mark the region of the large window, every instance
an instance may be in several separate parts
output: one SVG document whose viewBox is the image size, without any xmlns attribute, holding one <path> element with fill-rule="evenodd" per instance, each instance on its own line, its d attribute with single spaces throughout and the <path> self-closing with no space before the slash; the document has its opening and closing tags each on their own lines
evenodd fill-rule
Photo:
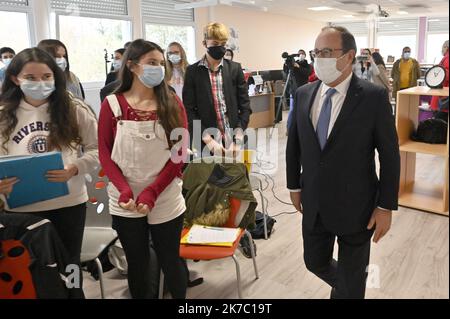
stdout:
<svg viewBox="0 0 450 319">
<path fill-rule="evenodd" d="M 145 29 L 145 35 L 147 40 L 154 42 L 158 44 L 165 50 L 171 42 L 177 42 L 181 44 L 186 51 L 187 57 L 189 62 L 191 63 L 195 62 L 195 34 L 193 26 L 174 26 L 151 24 L 146 24 Z"/>
<path fill-rule="evenodd" d="M 188 60 L 191 63 L 195 62 L 196 57 L 195 50 L 194 12 L 193 9 L 177 9 L 175 6 L 185 4 L 184 0 L 141 0 L 142 15 L 145 27 L 144 35 L 147 40 L 157 43 L 164 49 L 172 42 L 179 42 L 186 51 Z"/>
<path fill-rule="evenodd" d="M 409 18 L 407 19 L 385 19 L 378 21 L 377 28 L 377 39 L 376 46 L 380 51 L 380 53 L 386 60 L 388 56 L 392 56 L 395 60 L 400 58 L 402 54 L 402 49 L 407 46 L 411 48 L 411 53 L 412 57 L 417 58 L 418 52 L 418 48 L 417 37 L 419 29 L 418 18 Z"/>
<path fill-rule="evenodd" d="M 28 19 L 28 14 L 21 12 L 14 12 L 0 11 L 0 47 L 8 46 L 14 49 L 17 53 L 22 50 L 31 46 L 30 37 Z M 12 20 L 15 23 L 11 23 Z"/>
<path fill-rule="evenodd" d="M 71 65 L 71 70 L 79 77 L 82 82 L 91 82 L 104 81 L 106 77 L 106 73 L 110 65 L 105 65 L 105 49 L 107 49 L 109 61 L 114 51 L 123 47 L 126 42 L 131 40 L 131 23 L 127 21 L 99 18 L 92 18 L 73 16 L 65 16 L 61 15 L 59 18 L 59 39 L 67 46 Z"/>
<path fill-rule="evenodd" d="M 426 52 L 426 62 L 432 64 L 439 64 L 442 59 L 441 49 L 444 42 L 449 39 L 449 20 L 448 16 L 446 17 L 434 17 L 428 19 L 427 29 Z"/>
<path fill-rule="evenodd" d="M 403 35 L 378 35 L 377 40 L 377 48 L 381 51 L 379 51 L 386 61 L 388 56 L 393 56 L 395 60 L 399 59 L 402 54 L 402 49 L 408 45 L 411 49 L 411 55 L 416 58 L 417 56 L 417 34 L 405 34 Z"/>
<path fill-rule="evenodd" d="M 432 64 L 439 64 L 443 58 L 441 50 L 443 45 L 445 41 L 449 39 L 449 33 L 439 33 L 437 34 L 428 34 L 427 38 L 426 55 L 426 62 Z"/>
</svg>

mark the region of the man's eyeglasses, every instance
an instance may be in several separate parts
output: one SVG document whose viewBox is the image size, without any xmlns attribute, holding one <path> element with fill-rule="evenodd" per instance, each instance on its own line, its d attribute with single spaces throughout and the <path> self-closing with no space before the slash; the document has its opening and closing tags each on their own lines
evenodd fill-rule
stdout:
<svg viewBox="0 0 450 319">
<path fill-rule="evenodd" d="M 331 58 L 334 51 L 343 51 L 343 49 L 337 49 L 325 48 L 321 50 L 317 49 L 311 51 L 311 54 L 313 58 Z"/>
</svg>

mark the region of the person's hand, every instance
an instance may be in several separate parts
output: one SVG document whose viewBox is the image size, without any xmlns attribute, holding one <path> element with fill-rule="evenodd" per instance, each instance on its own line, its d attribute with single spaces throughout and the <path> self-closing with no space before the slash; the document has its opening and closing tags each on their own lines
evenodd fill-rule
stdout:
<svg viewBox="0 0 450 319">
<path fill-rule="evenodd" d="M 375 226 L 375 231 L 373 241 L 374 243 L 378 243 L 389 231 L 392 223 L 392 211 L 388 211 L 380 209 L 381 208 L 376 208 L 373 214 L 367 227 L 368 230 L 372 230 Z"/>
<path fill-rule="evenodd" d="M 303 214 L 303 208 L 301 202 L 301 192 L 290 192 L 290 196 L 292 204 L 293 204 L 297 211 Z"/>
<path fill-rule="evenodd" d="M 150 212 L 151 211 L 148 205 L 146 204 L 142 204 L 142 203 L 137 206 L 137 212 L 143 215 L 148 215 Z"/>
<path fill-rule="evenodd" d="M 238 145 L 234 143 L 231 143 L 230 147 L 228 149 L 222 148 L 224 149 L 224 153 L 226 157 L 235 158 L 237 158 L 238 155 L 241 150 L 241 147 Z"/>
<path fill-rule="evenodd" d="M 19 180 L 18 179 L 14 177 L 15 178 L 9 178 L 1 180 L 0 181 L 0 194 L 2 194 L 8 196 L 13 190 L 13 186 L 19 182 Z"/>
<path fill-rule="evenodd" d="M 49 182 L 59 183 L 63 183 L 68 181 L 74 176 L 78 175 L 78 169 L 75 165 L 71 164 L 67 166 L 66 166 L 64 170 L 58 170 L 48 171 L 46 177 Z"/>
<path fill-rule="evenodd" d="M 207 136 L 203 138 L 204 143 L 206 144 L 208 148 L 213 154 L 221 156 L 222 155 L 223 155 L 225 150 L 224 150 L 223 146 L 210 136 Z"/>
<path fill-rule="evenodd" d="M 132 212 L 136 211 L 136 204 L 134 200 L 132 199 L 131 199 L 126 203 L 121 202 L 120 201 L 119 206 L 125 210 L 132 211 Z"/>
</svg>

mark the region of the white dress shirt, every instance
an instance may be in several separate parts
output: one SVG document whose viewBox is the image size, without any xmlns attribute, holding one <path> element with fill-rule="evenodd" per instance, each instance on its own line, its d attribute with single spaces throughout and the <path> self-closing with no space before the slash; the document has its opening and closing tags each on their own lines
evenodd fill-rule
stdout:
<svg viewBox="0 0 450 319">
<path fill-rule="evenodd" d="M 331 115 L 328 133 L 328 138 L 331 133 L 335 123 L 342 109 L 351 81 L 353 74 L 350 74 L 346 79 L 334 88 L 337 92 L 333 95 L 331 99 L 332 105 Z M 316 130 L 321 111 L 326 98 L 326 94 L 331 87 L 323 83 L 322 83 L 317 95 L 312 106 L 310 115 L 315 130 Z"/>
</svg>

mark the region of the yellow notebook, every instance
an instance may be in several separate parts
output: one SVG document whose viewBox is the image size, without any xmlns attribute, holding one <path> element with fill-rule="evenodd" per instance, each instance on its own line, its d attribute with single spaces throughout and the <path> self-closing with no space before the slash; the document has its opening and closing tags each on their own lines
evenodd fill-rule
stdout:
<svg viewBox="0 0 450 319">
<path fill-rule="evenodd" d="M 240 228 L 232 228 L 212 227 L 200 225 L 193 225 L 189 232 L 181 239 L 181 244 L 200 245 L 212 246 L 227 247 L 232 247 L 234 243 L 237 239 L 240 233 Z"/>
</svg>

